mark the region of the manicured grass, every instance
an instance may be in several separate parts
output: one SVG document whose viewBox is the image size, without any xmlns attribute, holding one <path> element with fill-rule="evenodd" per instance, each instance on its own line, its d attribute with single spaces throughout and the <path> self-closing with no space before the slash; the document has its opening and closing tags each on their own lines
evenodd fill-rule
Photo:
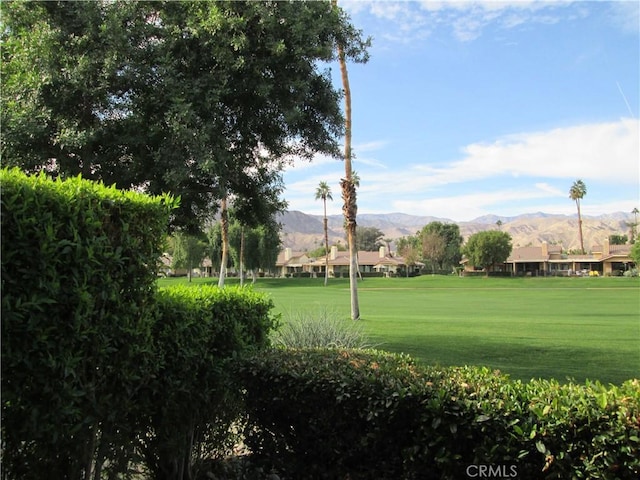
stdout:
<svg viewBox="0 0 640 480">
<path fill-rule="evenodd" d="M 453 365 L 485 365 L 524 380 L 536 377 L 583 381 L 587 379 L 616 384 L 628 379 L 640 377 L 640 278 L 468 278 L 433 276 L 423 276 L 414 278 L 366 279 L 359 283 L 358 294 L 363 324 L 373 343 L 386 350 L 407 353 L 428 364 Z M 323 287 L 323 279 L 259 279 L 253 288 L 266 292 L 272 297 L 279 313 L 330 309 L 347 319 L 350 309 L 348 279 L 331 279 L 327 287 Z M 183 279 L 162 279 L 161 285 L 187 281 Z M 217 281 L 217 279 L 196 279 L 196 283 Z M 229 279 L 228 284 L 238 283 L 236 279 Z"/>
</svg>

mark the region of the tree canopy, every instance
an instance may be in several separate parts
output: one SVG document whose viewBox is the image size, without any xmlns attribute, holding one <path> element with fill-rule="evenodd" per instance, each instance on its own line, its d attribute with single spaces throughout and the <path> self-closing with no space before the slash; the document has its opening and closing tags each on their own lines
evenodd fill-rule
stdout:
<svg viewBox="0 0 640 480">
<path fill-rule="evenodd" d="M 491 266 L 505 262 L 509 256 L 512 250 L 512 242 L 511 237 L 508 233 L 494 230 L 477 232 L 470 236 L 463 248 L 463 253 L 472 265 L 484 268 L 488 276 L 489 269 Z"/>
<path fill-rule="evenodd" d="M 358 225 L 356 228 L 356 247 L 358 251 L 375 251 L 385 244 L 383 242 L 384 233 L 378 227 L 364 227 Z"/>
<path fill-rule="evenodd" d="M 424 239 L 434 235 L 441 237 L 444 244 L 444 250 L 438 255 L 424 256 L 429 259 L 435 261 L 441 270 L 451 269 L 458 266 L 461 259 L 461 246 L 463 241 L 458 224 L 452 223 L 446 223 L 435 221 L 429 223 L 421 230 L 420 234 L 423 239 L 423 248 L 424 246 Z M 433 244 L 433 240 L 429 243 Z"/>
<path fill-rule="evenodd" d="M 290 2 L 215 1 L 151 2 L 37 2 L 15 1 L 0 3 L 3 22 L 1 117 L 3 132 L 0 148 L 4 163 L 31 172 L 45 170 L 56 176 L 82 176 L 152 193 L 169 192 L 182 197 L 175 223 L 194 224 L 215 211 L 222 197 L 232 197 L 239 216 L 265 218 L 283 208 L 281 171 L 285 163 L 295 158 L 310 158 L 319 151 L 340 158 L 338 139 L 345 127 L 339 103 L 341 92 L 332 86 L 330 71 L 322 66 L 336 58 L 336 44 L 341 44 L 348 59 L 366 62 L 368 42 L 350 23 L 346 14 L 326 1 Z"/>
</svg>

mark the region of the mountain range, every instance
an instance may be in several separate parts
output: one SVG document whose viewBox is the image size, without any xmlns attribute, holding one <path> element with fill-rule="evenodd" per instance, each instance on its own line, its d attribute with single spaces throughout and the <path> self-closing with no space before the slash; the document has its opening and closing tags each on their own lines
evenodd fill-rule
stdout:
<svg viewBox="0 0 640 480">
<path fill-rule="evenodd" d="M 405 236 L 413 235 L 430 222 L 457 223 L 465 240 L 471 235 L 483 230 L 499 229 L 511 235 L 514 247 L 539 245 L 544 241 L 550 244 L 561 244 L 565 250 L 579 249 L 578 219 L 576 215 L 561 215 L 538 212 L 524 214 L 513 217 L 490 215 L 479 217 L 471 221 L 457 222 L 449 219 L 427 216 L 417 216 L 400 213 L 378 214 L 362 214 L 357 217 L 358 225 L 365 227 L 375 227 L 384 233 L 384 238 L 392 241 Z M 309 251 L 324 245 L 323 217 L 319 215 L 312 215 L 297 211 L 287 211 L 279 215 L 278 221 L 282 226 L 281 236 L 284 247 L 288 247 L 295 251 Z M 584 245 L 587 252 L 595 245 L 599 245 L 612 234 L 630 235 L 630 225 L 636 220 L 631 213 L 617 212 L 609 214 L 594 216 L 582 216 Z M 347 244 L 343 226 L 343 217 L 339 215 L 328 216 L 329 238 L 330 244 Z"/>
</svg>

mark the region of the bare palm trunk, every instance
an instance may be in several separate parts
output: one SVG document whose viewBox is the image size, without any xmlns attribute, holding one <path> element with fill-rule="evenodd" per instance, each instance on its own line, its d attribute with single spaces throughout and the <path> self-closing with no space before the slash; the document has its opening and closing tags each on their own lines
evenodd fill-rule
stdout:
<svg viewBox="0 0 640 480">
<path fill-rule="evenodd" d="M 324 286 L 327 286 L 329 273 L 328 271 L 329 259 L 329 253 L 328 230 L 328 222 L 326 210 L 326 198 L 324 201 L 324 215 L 323 222 L 324 226 L 325 244 L 325 273 Z"/>
<path fill-rule="evenodd" d="M 341 180 L 342 197 L 344 201 L 343 210 L 349 248 L 350 266 L 349 276 L 350 280 L 351 308 L 351 319 L 358 320 L 360 316 L 357 287 L 358 264 L 357 259 L 356 230 L 357 225 L 356 220 L 357 213 L 356 190 L 352 177 L 352 167 L 351 160 L 352 156 L 351 147 L 352 128 L 351 117 L 351 94 L 344 50 L 342 45 L 338 42 L 337 48 L 342 80 L 345 96 L 345 152 L 344 156 L 345 166 L 345 178 Z M 337 8 L 337 0 L 333 0 L 334 8 Z"/>
<path fill-rule="evenodd" d="M 222 246 L 222 250 L 220 270 L 218 285 L 219 288 L 223 288 L 224 286 L 226 274 L 226 268 L 228 256 L 228 222 L 227 201 L 226 194 L 221 201 L 221 226 Z"/>
<path fill-rule="evenodd" d="M 581 216 L 580 203 L 579 199 L 576 199 L 576 202 L 578 214 L 579 234 L 580 247 L 582 255 L 583 254 L 585 254 L 584 246 L 583 241 L 583 237 L 582 220 Z"/>
</svg>

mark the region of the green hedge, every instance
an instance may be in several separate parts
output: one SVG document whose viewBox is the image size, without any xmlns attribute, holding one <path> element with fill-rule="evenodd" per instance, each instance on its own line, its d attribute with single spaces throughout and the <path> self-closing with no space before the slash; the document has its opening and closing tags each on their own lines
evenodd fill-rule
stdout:
<svg viewBox="0 0 640 480">
<path fill-rule="evenodd" d="M 2 203 L 2 478 L 128 478 L 143 470 L 156 479 L 196 478 L 199 460 L 227 452 L 234 439 L 229 433 L 229 425 L 239 417 L 241 403 L 235 390 L 230 388 L 227 362 L 241 352 L 265 347 L 278 319 L 271 315 L 272 301 L 250 290 L 177 287 L 158 291 L 156 287 L 157 264 L 170 212 L 176 202 L 169 197 L 152 198 L 76 178 L 55 182 L 42 175 L 29 177 L 16 170 L 1 170 Z"/>
<path fill-rule="evenodd" d="M 233 288 L 220 289 L 214 286 L 176 286 L 158 291 L 158 312 L 152 329 L 154 341 L 157 347 L 155 357 L 158 369 L 153 380 L 140 395 L 140 402 L 145 405 L 146 420 L 139 422 L 148 426 L 148 430 L 140 437 L 140 449 L 147 467 L 155 479 L 195 478 L 198 468 L 204 460 L 230 454 L 235 439 L 229 432 L 230 426 L 241 414 L 241 399 L 230 385 L 228 362 L 241 352 L 267 347 L 269 331 L 275 327 L 278 318 L 270 314 L 273 305 L 270 299 L 249 289 Z"/>
<path fill-rule="evenodd" d="M 2 231 L 1 266 L 2 326 L 2 406 L 3 470 L 11 478 L 79 478 L 84 471 L 108 460 L 113 468 L 125 461 L 115 447 L 131 440 L 136 427 L 130 417 L 136 409 L 136 388 L 149 366 L 150 313 L 154 304 L 156 265 L 171 210 L 176 202 L 170 197 L 150 197 L 75 178 L 54 182 L 44 175 L 27 176 L 16 169 L 0 171 Z"/>
<path fill-rule="evenodd" d="M 522 383 L 483 368 L 430 368 L 418 366 L 409 357 L 371 351 L 326 350 L 273 350 L 267 355 L 263 354 L 246 359 L 237 366 L 237 374 L 246 393 L 245 402 L 249 421 L 246 431 L 246 442 L 257 460 L 293 478 L 460 479 L 492 472 L 501 477 L 524 479 L 557 478 L 607 478 L 636 479 L 640 473 L 640 384 L 636 379 L 617 387 L 605 387 L 596 383 L 578 385 L 539 380 Z"/>
</svg>

